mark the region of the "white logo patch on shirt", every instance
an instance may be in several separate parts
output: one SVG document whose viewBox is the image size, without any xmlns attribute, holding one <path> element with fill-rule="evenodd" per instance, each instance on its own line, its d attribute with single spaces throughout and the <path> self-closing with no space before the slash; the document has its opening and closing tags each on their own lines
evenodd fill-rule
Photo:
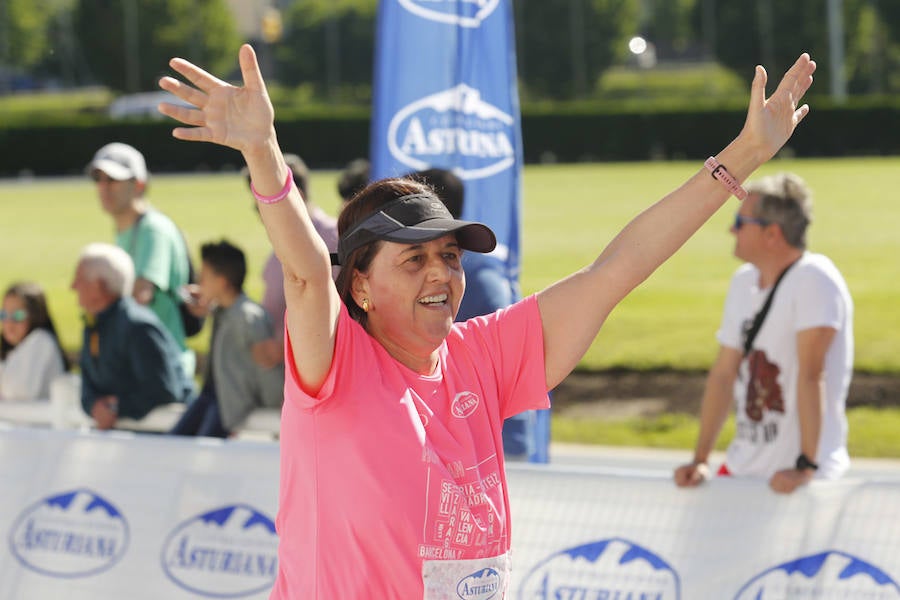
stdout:
<svg viewBox="0 0 900 600">
<path fill-rule="evenodd" d="M 458 418 L 466 418 L 473 414 L 479 405 L 479 398 L 475 393 L 468 391 L 457 393 L 451 404 L 451 411 L 454 416 Z"/>
</svg>

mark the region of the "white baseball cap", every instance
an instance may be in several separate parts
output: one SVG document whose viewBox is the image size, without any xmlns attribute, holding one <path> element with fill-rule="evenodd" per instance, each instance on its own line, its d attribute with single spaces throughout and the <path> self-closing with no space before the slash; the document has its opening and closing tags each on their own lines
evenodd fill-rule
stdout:
<svg viewBox="0 0 900 600">
<path fill-rule="evenodd" d="M 124 143 L 114 142 L 106 145 L 99 149 L 86 169 L 88 175 L 96 170 L 102 171 L 112 179 L 120 181 L 134 179 L 140 182 L 147 182 L 148 175 L 144 157 L 136 148 Z"/>
</svg>

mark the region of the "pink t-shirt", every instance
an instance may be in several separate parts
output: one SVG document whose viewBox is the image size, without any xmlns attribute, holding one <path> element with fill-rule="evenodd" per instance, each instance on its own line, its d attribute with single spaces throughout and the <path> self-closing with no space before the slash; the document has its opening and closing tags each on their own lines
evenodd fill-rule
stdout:
<svg viewBox="0 0 900 600">
<path fill-rule="evenodd" d="M 501 438 L 503 419 L 526 410 L 548 407 L 541 322 L 536 297 L 530 297 L 494 314 L 455 324 L 439 351 L 439 364 L 433 375 L 421 376 L 397 362 L 341 307 L 332 367 L 319 393 L 313 398 L 300 390 L 289 343 L 286 352 L 285 400 L 281 424 L 281 479 L 280 506 L 276 522 L 279 538 L 279 573 L 271 599 L 399 599 L 456 597 L 457 585 L 495 585 L 502 560 L 492 563 L 486 559 L 505 556 L 510 546 L 510 519 Z"/>
</svg>

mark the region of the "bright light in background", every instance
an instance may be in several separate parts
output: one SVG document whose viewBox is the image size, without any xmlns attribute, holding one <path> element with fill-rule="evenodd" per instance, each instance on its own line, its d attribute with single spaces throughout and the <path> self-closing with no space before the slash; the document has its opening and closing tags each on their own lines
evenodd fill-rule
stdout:
<svg viewBox="0 0 900 600">
<path fill-rule="evenodd" d="M 647 43 L 645 39 L 639 36 L 635 36 L 630 39 L 628 45 L 630 50 L 633 54 L 638 55 L 643 54 L 647 49 Z"/>
<path fill-rule="evenodd" d="M 628 45 L 630 51 L 634 57 L 638 67 L 645 69 L 650 69 L 656 66 L 657 62 L 655 46 L 652 42 L 649 42 L 644 38 L 640 36 L 634 36 L 629 40 Z"/>
</svg>

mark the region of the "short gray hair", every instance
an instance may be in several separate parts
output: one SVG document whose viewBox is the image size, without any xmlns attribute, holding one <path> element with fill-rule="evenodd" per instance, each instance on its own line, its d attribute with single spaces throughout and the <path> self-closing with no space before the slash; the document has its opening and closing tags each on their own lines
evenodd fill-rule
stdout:
<svg viewBox="0 0 900 600">
<path fill-rule="evenodd" d="M 806 231 L 812 220 L 812 192 L 800 177 L 791 173 L 780 173 L 775 175 L 764 177 L 745 186 L 749 194 L 758 194 L 759 200 L 755 207 L 754 216 L 769 223 L 778 224 L 788 244 L 799 249 L 806 249 Z"/>
<path fill-rule="evenodd" d="M 126 297 L 132 294 L 135 278 L 135 271 L 132 259 L 125 250 L 113 245 L 105 243 L 92 243 L 83 248 L 80 254 L 78 264 L 83 266 L 86 276 L 92 279 L 98 279 L 103 282 L 109 292 L 117 297 Z"/>
</svg>

